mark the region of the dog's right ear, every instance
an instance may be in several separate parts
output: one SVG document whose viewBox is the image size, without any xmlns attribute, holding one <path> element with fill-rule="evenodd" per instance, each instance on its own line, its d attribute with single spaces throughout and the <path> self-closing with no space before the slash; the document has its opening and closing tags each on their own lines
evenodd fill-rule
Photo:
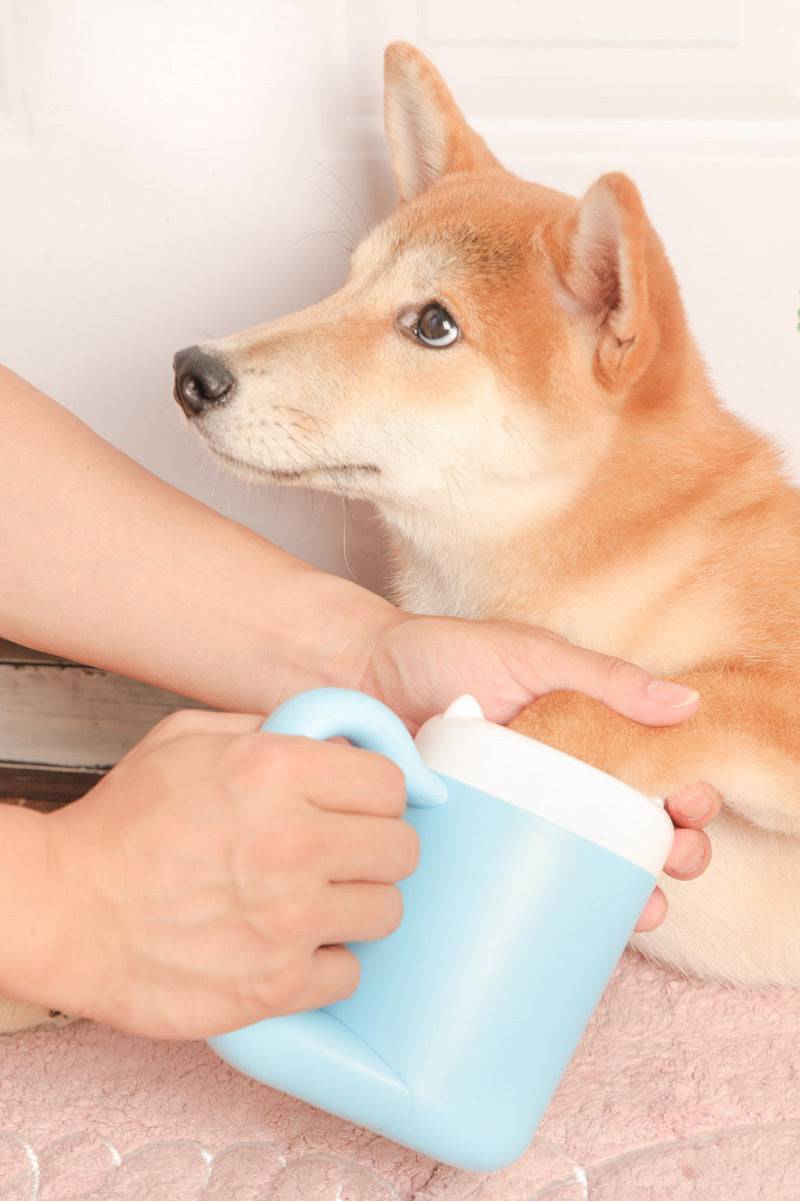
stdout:
<svg viewBox="0 0 800 1201">
<path fill-rule="evenodd" d="M 395 41 L 386 48 L 384 63 L 384 118 L 393 169 L 401 200 L 411 200 L 446 173 L 500 166 L 481 138 L 468 125 L 440 74 L 426 57 L 411 44 Z"/>
</svg>

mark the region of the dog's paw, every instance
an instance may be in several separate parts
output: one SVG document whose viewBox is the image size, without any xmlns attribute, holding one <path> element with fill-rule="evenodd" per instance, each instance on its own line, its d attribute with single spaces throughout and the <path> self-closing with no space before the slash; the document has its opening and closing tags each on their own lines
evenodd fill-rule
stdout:
<svg viewBox="0 0 800 1201">
<path fill-rule="evenodd" d="M 613 717 L 620 718 L 601 703 L 580 693 L 569 691 L 555 691 L 545 695 L 522 710 L 510 724 L 511 729 L 544 743 L 610 772 L 614 746 L 613 730 L 608 729 L 613 725 Z"/>
<path fill-rule="evenodd" d="M 656 753 L 658 738 L 651 729 L 617 713 L 601 702 L 574 691 L 554 691 L 543 696 L 522 710 L 510 724 L 510 728 L 564 752 L 610 774 L 641 791 L 658 793 L 660 770 Z"/>
</svg>

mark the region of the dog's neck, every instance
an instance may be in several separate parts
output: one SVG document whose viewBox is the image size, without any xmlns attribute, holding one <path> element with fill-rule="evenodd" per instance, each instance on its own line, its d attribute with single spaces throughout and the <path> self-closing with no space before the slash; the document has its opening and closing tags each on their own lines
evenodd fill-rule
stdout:
<svg viewBox="0 0 800 1201">
<path fill-rule="evenodd" d="M 526 488 L 498 483 L 494 488 L 484 485 L 472 492 L 463 486 L 431 499 L 429 506 L 379 505 L 379 510 L 385 526 L 390 549 L 391 594 L 396 603 L 410 612 L 475 618 L 496 615 L 504 610 L 510 593 L 509 565 L 520 542 L 535 548 L 537 535 L 571 504 L 577 487 L 573 479 L 553 478 L 549 492 L 540 484 Z"/>
<path fill-rule="evenodd" d="M 553 474 L 546 499 L 540 486 L 476 490 L 474 497 L 455 494 L 449 508 L 411 509 L 380 507 L 390 541 L 393 600 L 411 612 L 467 617 L 500 617 L 530 621 L 600 648 L 619 649 L 618 632 L 625 624 L 625 605 L 647 605 L 647 597 L 624 597 L 632 550 L 653 558 L 653 587 L 668 587 L 672 572 L 681 568 L 664 548 L 683 522 L 694 531 L 699 525 L 690 519 L 700 506 L 710 515 L 703 525 L 705 542 L 685 546 L 686 560 L 700 561 L 713 541 L 716 518 L 763 494 L 780 470 L 772 445 L 722 408 L 707 386 L 694 394 L 677 398 L 673 405 L 620 424 L 612 443 L 584 473 Z"/>
</svg>

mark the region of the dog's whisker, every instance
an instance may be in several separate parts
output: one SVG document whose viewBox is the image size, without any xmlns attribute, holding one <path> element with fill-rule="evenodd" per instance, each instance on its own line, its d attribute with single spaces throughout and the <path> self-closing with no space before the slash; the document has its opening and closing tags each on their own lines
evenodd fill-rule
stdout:
<svg viewBox="0 0 800 1201">
<path fill-rule="evenodd" d="M 334 230 L 318 230 L 302 236 L 294 242 L 294 246 L 307 240 L 320 237 L 330 237 L 347 258 L 351 256 L 353 248 L 348 244 L 344 243 L 340 240 L 341 236 L 340 231 Z"/>
<path fill-rule="evenodd" d="M 350 511 L 346 499 L 343 495 L 341 498 L 343 511 L 342 542 L 342 550 L 346 569 L 351 579 L 356 583 L 356 577 L 352 569 L 349 558 L 347 542 L 348 526 L 350 519 Z"/>
<path fill-rule="evenodd" d="M 363 224 L 366 236 L 370 233 L 370 228 L 363 211 L 356 197 L 350 189 L 338 175 L 326 164 L 319 160 L 311 160 L 328 172 L 344 191 L 353 203 Z"/>
<path fill-rule="evenodd" d="M 341 227 L 338 232 L 340 236 L 351 247 L 351 254 L 355 249 L 358 238 L 357 232 L 353 231 L 349 228 Z M 320 207 L 335 221 L 340 221 L 341 217 L 337 212 L 325 205 L 318 202 Z"/>
<path fill-rule="evenodd" d="M 444 468 L 440 466 L 440 471 L 444 480 L 448 493 L 453 521 L 454 533 L 457 540 L 459 536 L 460 529 L 456 513 L 454 499 L 447 473 Z"/>
<path fill-rule="evenodd" d="M 479 539 L 477 525 L 474 518 L 474 515 L 458 478 L 457 472 L 453 471 L 453 481 L 458 489 L 470 520 L 472 526 L 475 545 L 477 547 Z"/>
<path fill-rule="evenodd" d="M 339 216 L 337 219 L 346 221 L 349 230 L 356 241 L 359 239 L 359 231 L 351 215 L 342 203 L 316 181 L 310 179 L 306 179 L 307 182 L 318 189 L 339 211 Z"/>
<path fill-rule="evenodd" d="M 318 230 L 312 231 L 307 234 L 302 236 L 296 240 L 295 245 L 307 240 L 322 237 L 329 237 L 336 241 L 344 249 L 349 248 L 349 243 L 345 243 L 340 240 L 343 236 L 341 230 Z"/>
<path fill-rule="evenodd" d="M 535 477 L 528 461 L 522 451 L 517 440 L 517 436 L 522 437 L 529 445 L 533 445 L 524 436 L 510 419 L 506 419 L 504 423 L 506 429 L 510 435 L 512 443 L 519 456 L 525 471 L 528 475 L 532 482 L 535 482 Z"/>
<path fill-rule="evenodd" d="M 312 519 L 309 527 L 309 531 L 313 531 L 317 524 L 320 516 L 326 505 L 329 493 L 315 491 L 311 494 L 315 497 L 314 507 L 312 513 Z"/>
</svg>

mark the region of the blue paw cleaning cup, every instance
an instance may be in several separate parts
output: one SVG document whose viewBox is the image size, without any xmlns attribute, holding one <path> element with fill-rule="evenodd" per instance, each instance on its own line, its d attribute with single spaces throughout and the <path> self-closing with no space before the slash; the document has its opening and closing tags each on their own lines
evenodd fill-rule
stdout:
<svg viewBox="0 0 800 1201">
<path fill-rule="evenodd" d="M 319 688 L 287 700 L 265 723 L 264 730 L 324 739 L 338 735 L 393 758 L 404 771 L 408 795 L 407 818 L 420 837 L 420 863 L 401 885 L 405 907 L 400 927 L 386 939 L 349 944 L 361 961 L 361 981 L 351 997 L 323 1009 L 267 1019 L 211 1039 L 209 1044 L 229 1063 L 250 1076 L 451 1165 L 480 1172 L 506 1167 L 525 1151 L 613 971 L 665 861 L 674 830 L 661 804 L 585 763 L 485 719 L 475 699 L 465 696 L 423 726 L 414 742 L 397 715 L 365 693 Z"/>
</svg>

